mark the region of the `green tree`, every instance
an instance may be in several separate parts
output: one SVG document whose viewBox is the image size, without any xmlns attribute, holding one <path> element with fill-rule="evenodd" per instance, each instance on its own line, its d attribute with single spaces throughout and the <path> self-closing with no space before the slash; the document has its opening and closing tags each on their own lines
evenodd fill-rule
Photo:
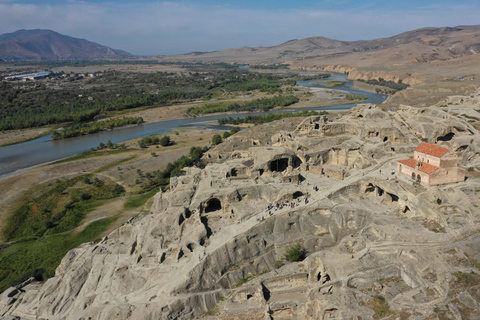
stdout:
<svg viewBox="0 0 480 320">
<path fill-rule="evenodd" d="M 295 246 L 288 248 L 286 253 L 285 254 L 285 259 L 290 262 L 302 261 L 305 257 L 306 253 L 306 250 L 302 247 L 300 243 L 297 243 Z"/>
<path fill-rule="evenodd" d="M 212 138 L 212 143 L 213 145 L 217 145 L 221 143 L 222 142 L 222 138 L 219 134 L 215 134 Z"/>
<path fill-rule="evenodd" d="M 161 138 L 159 142 L 161 146 L 168 146 L 172 144 L 172 142 L 169 136 L 167 135 Z"/>
</svg>

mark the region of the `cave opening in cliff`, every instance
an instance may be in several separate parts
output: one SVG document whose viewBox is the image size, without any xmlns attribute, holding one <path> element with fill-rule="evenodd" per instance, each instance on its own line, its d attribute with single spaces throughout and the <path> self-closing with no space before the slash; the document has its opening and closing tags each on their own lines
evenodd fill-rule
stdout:
<svg viewBox="0 0 480 320">
<path fill-rule="evenodd" d="M 217 211 L 222 209 L 221 201 L 220 200 L 216 198 L 211 198 L 213 199 L 208 200 L 206 204 L 204 212 L 207 213 Z"/>
<path fill-rule="evenodd" d="M 270 171 L 275 172 L 282 172 L 286 170 L 288 166 L 288 158 L 279 158 L 281 159 L 274 160 L 269 163 L 269 167 Z"/>
<path fill-rule="evenodd" d="M 230 174 L 232 177 L 236 177 L 238 173 L 237 169 L 233 168 L 232 168 L 230 172 Z"/>
<path fill-rule="evenodd" d="M 399 198 L 397 195 L 387 192 L 387 193 L 390 197 L 392 202 L 398 202 Z"/>
<path fill-rule="evenodd" d="M 383 142 L 387 142 L 388 141 L 388 137 L 384 137 Z"/>
<path fill-rule="evenodd" d="M 201 222 L 204 226 L 206 231 L 206 235 L 207 239 L 210 238 L 210 237 L 213 233 L 211 229 L 208 224 L 208 218 L 206 216 L 202 216 L 201 214 L 200 219 Z M 199 244 L 203 246 L 205 243 L 204 239 L 201 239 Z"/>
<path fill-rule="evenodd" d="M 293 199 L 296 199 L 304 195 L 301 191 L 296 191 L 293 195 Z"/>
<path fill-rule="evenodd" d="M 177 256 L 177 260 L 181 259 L 184 255 L 184 251 L 181 249 L 180 249 Z"/>
<path fill-rule="evenodd" d="M 378 187 L 377 190 L 378 196 L 383 196 L 384 192 L 384 190 L 383 189 Z"/>
<path fill-rule="evenodd" d="M 269 289 L 262 283 L 261 282 L 262 289 L 262 293 L 265 300 L 266 301 L 268 302 L 269 301 L 271 297 L 271 293 Z"/>
<path fill-rule="evenodd" d="M 455 135 L 455 133 L 451 132 L 449 132 L 449 133 L 443 136 L 438 137 L 437 140 L 438 141 L 448 141 L 452 140 L 452 139 Z"/>
<path fill-rule="evenodd" d="M 295 168 L 299 167 L 302 163 L 302 160 L 299 158 L 298 157 L 294 157 L 293 160 L 293 167 Z"/>
<path fill-rule="evenodd" d="M 319 128 L 319 124 L 317 123 L 315 123 L 315 129 L 318 130 Z"/>
<path fill-rule="evenodd" d="M 365 190 L 365 193 L 371 193 L 375 191 L 375 186 L 371 183 L 370 182 Z"/>
</svg>

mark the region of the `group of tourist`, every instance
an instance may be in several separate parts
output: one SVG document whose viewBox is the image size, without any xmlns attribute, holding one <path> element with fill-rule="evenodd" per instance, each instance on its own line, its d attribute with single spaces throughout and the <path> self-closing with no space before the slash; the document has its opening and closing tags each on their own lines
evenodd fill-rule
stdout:
<svg viewBox="0 0 480 320">
<path fill-rule="evenodd" d="M 270 217 L 271 216 L 277 211 L 289 207 L 292 209 L 301 205 L 302 200 L 299 198 L 296 199 L 291 201 L 287 200 L 282 203 L 269 204 L 265 210 L 265 213 L 268 213 Z M 304 200 L 304 204 L 308 204 L 309 201 L 307 196 L 305 196 Z M 259 222 L 265 220 L 265 216 L 263 216 L 259 218 L 258 219 Z"/>
</svg>

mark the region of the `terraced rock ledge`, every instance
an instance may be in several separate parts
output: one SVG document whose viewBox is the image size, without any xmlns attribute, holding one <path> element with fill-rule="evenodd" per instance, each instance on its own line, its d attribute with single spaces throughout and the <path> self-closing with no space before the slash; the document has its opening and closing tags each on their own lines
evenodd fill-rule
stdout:
<svg viewBox="0 0 480 320">
<path fill-rule="evenodd" d="M 171 181 L 170 191 L 157 194 L 150 213 L 133 219 L 97 243 L 86 243 L 68 253 L 56 271 L 56 276 L 43 284 L 31 280 L 17 287 L 8 289 L 0 297 L 0 315 L 7 319 L 174 319 L 204 318 L 209 319 L 426 319 L 453 318 L 474 319 L 480 317 L 480 226 L 480 181 L 478 173 L 480 166 L 480 92 L 464 97 L 452 97 L 426 109 L 403 106 L 387 111 L 375 105 L 359 105 L 335 120 L 325 116 L 294 120 L 288 119 L 242 131 L 211 150 L 204 157 L 205 169 L 189 168 Z M 456 152 L 461 166 L 468 168 L 466 182 L 448 185 L 429 187 L 411 181 L 409 177 L 390 173 L 396 166 L 396 160 L 406 158 L 421 141 L 436 143 Z M 285 260 L 286 250 L 299 243 L 307 252 L 304 261 L 292 262 Z"/>
</svg>

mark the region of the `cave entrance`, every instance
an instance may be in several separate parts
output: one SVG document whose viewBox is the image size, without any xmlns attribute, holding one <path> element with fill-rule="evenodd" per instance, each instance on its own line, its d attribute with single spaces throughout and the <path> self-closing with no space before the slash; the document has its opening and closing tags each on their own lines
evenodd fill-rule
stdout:
<svg viewBox="0 0 480 320">
<path fill-rule="evenodd" d="M 417 176 L 417 180 L 416 178 L 417 182 L 421 183 L 419 182 L 421 182 L 421 177 L 419 173 Z"/>
<path fill-rule="evenodd" d="M 413 171 L 411 176 L 414 181 L 416 178 L 416 176 L 414 172 Z"/>
<path fill-rule="evenodd" d="M 293 195 L 293 199 L 296 199 L 304 195 L 302 192 L 298 191 L 296 191 Z"/>
<path fill-rule="evenodd" d="M 375 186 L 371 183 L 370 182 L 365 190 L 366 195 L 367 193 L 371 193 L 375 191 Z"/>
<path fill-rule="evenodd" d="M 269 166 L 271 171 L 278 172 L 282 172 L 286 170 L 288 166 L 288 162 L 290 160 L 287 158 L 282 158 L 275 160 L 271 161 Z"/>
<path fill-rule="evenodd" d="M 392 202 L 398 202 L 399 198 L 397 195 L 390 193 L 387 192 L 387 193 L 390 197 Z"/>
<path fill-rule="evenodd" d="M 377 192 L 378 196 L 383 196 L 384 194 L 384 190 L 382 188 L 378 187 L 377 188 Z"/>
<path fill-rule="evenodd" d="M 293 162 L 293 167 L 295 168 L 299 167 L 302 163 L 302 160 L 300 158 L 296 157 L 294 157 Z"/>
<path fill-rule="evenodd" d="M 207 213 L 217 211 L 222 209 L 221 201 L 220 200 L 216 198 L 211 198 L 213 199 L 208 200 L 206 204 L 204 212 Z"/>
<path fill-rule="evenodd" d="M 448 141 L 452 140 L 452 139 L 455 135 L 455 133 L 451 132 L 443 136 L 437 138 L 437 141 Z"/>
</svg>

